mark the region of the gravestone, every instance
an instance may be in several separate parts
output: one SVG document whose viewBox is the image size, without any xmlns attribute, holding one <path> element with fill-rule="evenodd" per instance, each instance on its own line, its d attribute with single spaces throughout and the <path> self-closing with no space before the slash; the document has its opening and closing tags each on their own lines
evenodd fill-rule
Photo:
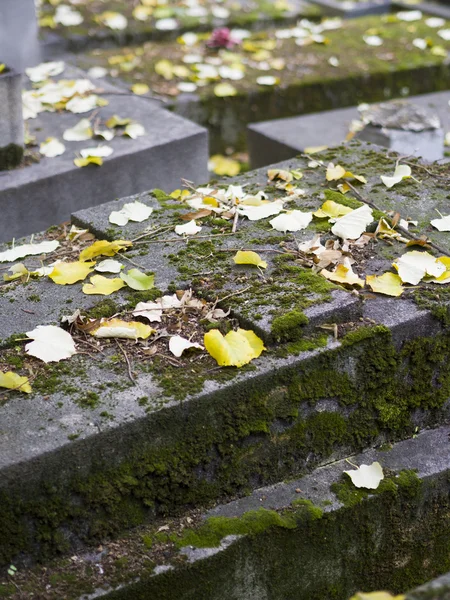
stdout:
<svg viewBox="0 0 450 600">
<path fill-rule="evenodd" d="M 351 131 L 352 123 L 361 121 L 362 114 L 356 107 L 284 119 L 280 119 L 252 124 L 248 127 L 247 136 L 251 165 L 255 168 L 279 160 L 284 160 L 312 147 L 331 146 L 343 142 Z M 439 122 L 439 129 L 425 129 L 419 133 L 398 129 L 386 129 L 386 134 L 382 133 L 384 129 L 373 127 L 356 135 L 363 137 L 372 134 L 370 139 L 400 153 L 423 156 L 428 160 L 443 159 L 445 150 L 444 143 L 444 134 L 450 130 L 450 92 L 438 92 L 411 97 L 407 102 L 399 101 L 401 105 L 384 103 L 380 106 L 417 106 L 420 113 L 423 111 L 436 117 L 432 123 L 433 127 Z M 400 128 L 405 123 L 399 122 Z"/>
<path fill-rule="evenodd" d="M 0 61 L 21 72 L 27 67 L 34 65 L 40 62 L 41 58 L 41 52 L 38 39 L 38 25 L 34 0 L 2 0 L 0 4 Z"/>
<path fill-rule="evenodd" d="M 392 0 L 313 0 L 313 3 L 321 7 L 326 15 L 340 16 L 348 18 L 355 18 L 372 14 L 384 14 L 389 12 L 392 4 Z"/>
<path fill-rule="evenodd" d="M 197 183 L 207 181 L 208 135 L 203 128 L 163 109 L 158 102 L 126 93 L 111 85 L 101 82 L 96 84 L 102 98 L 109 101 L 108 105 L 87 113 L 76 114 L 66 111 L 37 113 L 36 117 L 27 120 L 30 135 L 35 136 L 37 147 L 48 138 L 56 138 L 66 146 L 63 155 L 52 157 L 41 156 L 38 163 L 30 158 L 23 168 L 5 171 L 0 178 L 0 208 L 2 215 L 0 226 L 0 241 L 5 241 L 14 236 L 26 235 L 68 219 L 72 211 L 155 187 L 161 187 L 167 180 L 171 187 L 180 187 L 179 173 L 184 172 L 187 178 Z M 64 131 L 75 126 L 82 118 L 93 116 L 92 127 L 96 118 L 103 123 L 115 115 L 129 118 L 143 126 L 145 134 L 135 139 L 125 136 L 116 136 L 108 142 L 99 137 L 85 141 L 63 141 Z M 90 165 L 81 169 L 73 163 L 81 149 L 101 145 L 109 146 L 113 151 L 112 155 L 105 158 L 102 166 Z M 64 71 L 53 80 L 86 80 L 86 73 L 67 65 Z M 32 149 L 32 157 L 36 155 L 36 146 Z"/>
<path fill-rule="evenodd" d="M 18 166 L 22 160 L 24 143 L 24 131 L 22 111 L 22 80 L 21 75 L 8 67 L 4 66 L 4 70 L 0 72 L 0 171 Z"/>
</svg>

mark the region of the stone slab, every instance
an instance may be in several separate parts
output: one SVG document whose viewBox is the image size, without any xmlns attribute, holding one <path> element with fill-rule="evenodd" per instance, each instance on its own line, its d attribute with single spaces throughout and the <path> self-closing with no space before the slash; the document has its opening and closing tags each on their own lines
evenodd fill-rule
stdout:
<svg viewBox="0 0 450 600">
<path fill-rule="evenodd" d="M 119 201 L 75 214 L 74 223 L 87 226 L 100 238 L 135 240 L 135 246 L 121 259 L 155 275 L 156 294 L 192 286 L 196 295 L 233 311 L 228 324 L 252 329 L 263 336 L 268 351 L 244 369 L 218 369 L 214 360 L 205 354 L 185 356 L 175 365 L 163 345 L 155 358 L 133 355 L 134 341 L 122 343 L 132 357 L 131 379 L 121 349 L 112 341 L 98 353 L 92 344 L 69 361 L 46 367 L 26 360 L 23 353 L 23 334 L 38 325 L 59 323 L 61 315 L 102 306 L 96 297 L 83 296 L 80 285 L 56 286 L 49 279 L 2 285 L 0 297 L 1 328 L 3 364 L 33 372 L 33 396 L 3 393 L 0 444 L 0 485 L 4 498 L 0 518 L 27 533 L 0 546 L 3 563 L 22 552 L 23 556 L 77 547 L 81 542 L 94 541 L 187 505 L 207 503 L 222 495 L 239 494 L 343 456 L 358 448 L 411 435 L 418 429 L 448 420 L 447 367 L 450 362 L 445 326 L 429 312 L 436 307 L 445 324 L 446 300 L 430 294 L 422 305 L 420 291 L 411 290 L 399 299 L 358 295 L 327 286 L 322 278 L 299 266 L 293 256 L 276 261 L 280 249 L 297 247 L 291 235 L 274 235 L 268 223 L 239 220 L 237 233 L 231 234 L 231 222 L 203 221 L 202 239 L 180 240 L 172 233 L 185 206 L 156 192 L 141 194 L 138 199 L 155 207 L 150 223 L 136 223 L 110 231 L 109 210 L 122 207 Z M 448 235 L 429 232 L 429 216 L 447 205 L 447 180 L 430 170 L 424 186 L 410 180 L 388 191 L 379 188 L 379 173 L 391 171 L 396 161 L 368 146 L 355 143 L 323 153 L 324 162 L 336 161 L 369 179 L 363 192 L 384 209 L 394 208 L 419 219 L 421 230 L 449 250 Z M 305 172 L 301 181 L 306 193 L 290 206 L 314 209 L 323 204 L 324 171 L 307 169 L 307 160 L 293 160 L 278 166 Z M 388 270 L 393 259 L 403 252 L 404 245 L 379 242 L 354 265 L 361 275 Z M 269 262 L 263 278 L 250 267 L 233 265 L 231 253 L 250 246 Z M 265 169 L 223 182 L 244 185 L 252 194 L 264 188 L 272 199 L 281 193 L 268 183 Z M 122 289 L 103 307 L 103 317 L 122 312 L 149 296 Z M 278 342 L 274 321 L 300 310 L 311 318 L 302 332 L 286 330 Z M 343 335 L 318 341 L 316 325 L 342 326 Z M 56 505 L 50 536 L 42 547 L 38 539 L 47 529 L 43 506 Z M 70 247 L 66 245 L 45 259 L 46 264 L 66 254 Z M 296 239 L 310 239 L 318 229 L 315 222 Z M 195 333 L 200 342 L 207 327 L 200 321 Z M 329 423 L 337 419 L 340 432 L 337 437 Z M 33 257 L 24 261 L 30 268 L 41 262 Z M 23 514 L 30 515 L 33 530 L 23 520 Z M 350 335 L 361 326 L 362 335 Z M 399 402 L 391 413 L 393 397 Z M 412 173 L 422 173 L 418 164 Z"/>
<path fill-rule="evenodd" d="M 450 9 L 445 1 L 427 2 L 416 2 L 412 3 L 407 1 L 395 0 L 394 5 L 398 8 L 402 9 L 419 10 L 426 14 L 448 19 L 450 18 Z"/>
<path fill-rule="evenodd" d="M 356 18 L 373 14 L 384 14 L 389 12 L 392 4 L 392 0 L 336 0 L 313 0 L 314 4 L 319 5 L 326 15 L 338 16 L 348 18 Z"/>
<path fill-rule="evenodd" d="M 78 552 L 68 561 L 47 562 L 44 569 L 20 570 L 15 580 L 22 589 L 31 580 L 34 584 L 26 586 L 36 594 L 44 591 L 48 600 L 56 600 L 63 595 L 68 600 L 85 600 L 90 597 L 120 600 L 133 596 L 138 599 L 190 600 L 194 598 L 205 598 L 209 600 L 272 599 L 320 600 L 331 596 L 344 600 L 357 592 L 388 589 L 395 593 L 417 586 L 446 568 L 448 559 L 443 549 L 450 530 L 448 518 L 449 427 L 423 432 L 413 439 L 397 443 L 389 450 L 372 450 L 349 457 L 350 463 L 358 465 L 379 461 L 390 480 L 389 490 L 359 498 L 355 493 L 355 503 L 343 506 L 331 486 L 345 481 L 344 471 L 353 469 L 345 459 L 319 468 L 302 478 L 258 489 L 246 498 L 218 506 L 200 516 L 189 512 L 178 518 L 166 518 L 152 527 L 142 527 L 125 538 L 105 543 L 101 548 Z M 447 599 L 448 575 L 406 594 L 407 600 Z M 255 522 L 262 513 L 261 509 L 268 511 L 266 524 L 248 535 L 226 533 L 239 530 L 238 524 L 252 515 Z M 207 540 L 201 537 L 204 519 L 222 517 L 222 527 Z M 11 599 L 16 600 L 15 589 L 6 578 L 0 582 L 4 590 L 11 589 Z M 286 518 L 295 519 L 288 527 L 269 525 L 278 518 L 279 525 Z M 196 539 L 202 540 L 204 548 L 194 544 Z M 183 539 L 192 540 L 190 545 L 182 546 Z M 126 563 L 126 573 L 119 568 Z"/>
<path fill-rule="evenodd" d="M 305 151 L 305 148 L 321 146 L 331 146 L 342 143 L 348 135 L 352 121 L 360 119 L 360 113 L 356 107 L 341 109 L 321 113 L 263 122 L 249 125 L 247 131 L 247 137 L 251 166 L 255 168 L 278 161 L 285 160 Z M 411 97 L 406 100 L 428 109 L 438 115 L 444 132 L 450 131 L 450 92 L 445 91 Z M 416 149 L 401 139 L 401 132 L 397 136 L 398 145 L 393 149 L 399 151 L 403 148 L 403 154 L 416 154 Z M 444 157 L 444 147 L 442 143 L 435 153 L 435 159 Z"/>
<path fill-rule="evenodd" d="M 100 143 L 93 140 L 81 142 L 65 142 L 66 150 L 63 154 L 54 158 L 41 157 L 40 162 L 31 164 L 25 167 L 2 173 L 0 180 L 0 208 L 2 215 L 0 226 L 0 241 L 7 241 L 15 237 L 27 235 L 68 219 L 71 212 L 148 189 L 161 186 L 169 181 L 172 187 L 180 186 L 179 173 L 183 173 L 198 184 L 208 180 L 207 166 L 208 146 L 207 132 L 199 126 L 162 109 L 157 103 L 132 95 L 121 95 L 120 90 L 110 85 L 101 85 L 105 96 L 109 101 L 109 105 L 101 109 L 97 116 L 106 120 L 115 114 L 131 117 L 145 127 L 146 134 L 134 140 L 123 136 L 114 138 L 109 144 L 115 151 L 100 168 L 93 166 L 79 168 L 72 164 L 78 150 Z M 28 121 L 30 133 L 36 136 L 38 144 L 51 136 L 62 140 L 62 132 L 90 114 L 73 114 L 65 111 L 61 113 L 40 113 L 37 118 Z M 84 78 L 86 74 L 72 67 L 67 67 L 58 78 Z"/>
<path fill-rule="evenodd" d="M 41 59 L 41 50 L 38 39 L 38 27 L 35 4 L 34 0 L 2 0 L 0 8 L 0 54 L 2 63 L 6 63 L 21 73 L 25 68 L 39 63 Z"/>
<path fill-rule="evenodd" d="M 327 29 L 322 32 L 329 44 L 316 43 L 298 46 L 296 40 L 302 41 L 305 29 L 301 24 L 295 28 L 269 29 L 264 43 L 270 50 L 258 55 L 262 43 L 257 33 L 245 40 L 242 48 L 236 47 L 232 56 L 244 67 L 244 77 L 239 80 L 228 79 L 214 76 L 192 92 L 181 92 L 177 84 L 196 82 L 198 73 L 195 63 L 182 62 L 186 55 L 199 55 L 198 63 L 212 67 L 229 66 L 229 53 L 220 52 L 214 55 L 201 39 L 193 46 L 171 43 L 150 44 L 107 51 L 101 50 L 73 57 L 79 66 L 86 69 L 98 64 L 106 68 L 112 80 L 128 89 L 133 82 L 146 82 L 153 92 L 163 97 L 172 111 L 209 128 L 212 153 L 223 152 L 230 147 L 244 149 L 246 126 L 251 123 L 352 106 L 360 102 L 382 101 L 405 94 L 414 95 L 448 89 L 447 60 L 417 48 L 412 42 L 417 38 L 430 38 L 434 44 L 447 47 L 448 43 L 438 36 L 437 30 L 426 25 L 426 17 L 414 23 L 414 31 L 410 31 L 403 22 L 388 22 L 378 15 L 343 21 L 341 27 L 335 30 Z M 158 62 L 169 58 L 173 64 L 181 68 L 181 75 L 166 78 L 155 69 Z M 384 43 L 378 47 L 367 45 L 363 39 L 367 30 L 377 30 Z M 232 85 L 236 93 L 226 97 L 217 97 L 215 93 L 216 85 L 221 81 Z"/>
</svg>

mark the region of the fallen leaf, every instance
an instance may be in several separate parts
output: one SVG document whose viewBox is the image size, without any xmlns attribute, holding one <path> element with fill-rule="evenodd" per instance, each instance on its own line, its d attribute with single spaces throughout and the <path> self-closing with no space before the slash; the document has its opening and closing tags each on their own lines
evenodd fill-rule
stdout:
<svg viewBox="0 0 450 600">
<path fill-rule="evenodd" d="M 133 312 L 133 316 L 140 316 L 146 318 L 151 322 L 161 322 L 163 311 L 181 307 L 182 304 L 175 294 L 171 296 L 164 296 L 156 301 L 154 302 L 139 302 L 136 306 Z"/>
<path fill-rule="evenodd" d="M 105 123 L 105 125 L 109 128 L 124 127 L 132 122 L 132 119 L 127 117 L 123 118 L 117 115 L 114 115 L 108 119 Z"/>
<path fill-rule="evenodd" d="M 175 226 L 175 233 L 178 235 L 194 235 L 201 231 L 202 227 L 201 226 L 197 226 L 195 220 L 192 220 L 183 225 L 179 225 Z"/>
<path fill-rule="evenodd" d="M 379 462 L 374 462 L 370 465 L 363 464 L 355 470 L 344 471 L 351 479 L 356 488 L 377 489 L 380 483 L 384 478 L 383 470 Z"/>
<path fill-rule="evenodd" d="M 150 289 L 154 287 L 154 275 L 147 275 L 139 270 L 134 268 L 125 273 L 121 273 L 120 278 L 131 288 L 135 290 L 141 291 L 145 291 Z"/>
<path fill-rule="evenodd" d="M 270 223 L 275 230 L 283 232 L 291 231 L 292 232 L 299 231 L 306 228 L 312 220 L 312 212 L 304 212 L 297 210 L 293 210 L 279 215 L 270 221 Z"/>
<path fill-rule="evenodd" d="M 396 168 L 394 172 L 393 176 L 379 176 L 386 187 L 391 188 L 395 185 L 403 180 L 403 179 L 411 177 L 411 168 L 407 165 L 403 165 L 399 164 Z"/>
<path fill-rule="evenodd" d="M 55 284 L 62 285 L 72 284 L 76 282 L 84 280 L 93 270 L 94 262 L 86 262 L 82 261 L 70 262 L 58 261 L 49 275 L 49 277 Z"/>
<path fill-rule="evenodd" d="M 102 158 L 109 157 L 113 153 L 113 149 L 109 146 L 105 145 L 98 145 L 100 146 L 85 148 L 80 150 L 80 156 L 83 158 L 91 158 L 93 157 L 98 158 Z"/>
<path fill-rule="evenodd" d="M 269 182 L 278 179 L 284 181 L 288 183 L 292 181 L 294 178 L 294 176 L 290 171 L 282 169 L 269 169 L 267 172 Z"/>
<path fill-rule="evenodd" d="M 148 325 L 134 321 L 128 322 L 117 318 L 114 318 L 107 321 L 103 322 L 96 328 L 88 332 L 95 337 L 100 338 L 109 338 L 138 339 L 147 339 L 155 330 Z"/>
<path fill-rule="evenodd" d="M 11 371 L 6 372 L 0 372 L 0 387 L 18 391 L 26 393 L 31 393 L 32 389 L 28 378 L 24 376 L 21 376 Z"/>
<path fill-rule="evenodd" d="M 256 252 L 252 251 L 238 251 L 233 259 L 236 264 L 254 265 L 261 268 L 267 268 L 267 262 L 262 259 Z"/>
<path fill-rule="evenodd" d="M 331 230 L 333 234 L 343 239 L 358 239 L 365 230 L 367 226 L 373 221 L 372 210 L 368 205 L 364 205 L 337 219 Z"/>
<path fill-rule="evenodd" d="M 241 165 L 238 161 L 222 155 L 218 154 L 211 156 L 208 162 L 208 170 L 213 172 L 221 176 L 235 176 L 239 174 L 241 169 Z"/>
<path fill-rule="evenodd" d="M 57 139 L 53 137 L 49 137 L 44 142 L 40 144 L 39 150 L 41 154 L 49 158 L 57 157 L 61 155 L 65 152 L 65 148 L 64 144 Z"/>
<path fill-rule="evenodd" d="M 187 349 L 194 348 L 202 350 L 205 348 L 197 343 L 193 343 L 186 339 L 178 335 L 176 336 L 172 336 L 169 341 L 169 349 L 171 353 L 175 356 L 179 358 L 183 353 Z"/>
<path fill-rule="evenodd" d="M 49 241 L 45 241 L 35 244 L 32 243 L 12 248 L 0 253 L 0 262 L 12 262 L 20 258 L 33 255 L 47 254 L 56 250 L 60 244 L 57 240 L 53 240 Z"/>
<path fill-rule="evenodd" d="M 75 158 L 73 162 L 74 162 L 75 166 L 82 168 L 91 165 L 102 166 L 104 160 L 100 157 L 89 157 L 87 158 Z"/>
<path fill-rule="evenodd" d="M 362 183 L 367 183 L 367 180 L 362 176 L 353 174 L 352 172 L 348 171 L 340 165 L 334 165 L 333 163 L 329 163 L 326 172 L 326 177 L 327 181 L 331 181 L 338 180 L 342 178 L 351 178 L 356 180 Z"/>
<path fill-rule="evenodd" d="M 95 266 L 95 270 L 99 272 L 105 272 L 117 274 L 122 270 L 123 266 L 120 262 L 113 259 L 105 259 L 99 263 Z"/>
<path fill-rule="evenodd" d="M 402 279 L 396 274 L 387 272 L 380 276 L 371 275 L 366 277 L 366 284 L 375 292 L 390 296 L 398 297 L 403 293 L 404 289 L 402 286 Z"/>
<path fill-rule="evenodd" d="M 149 218 L 154 209 L 138 201 L 130 203 L 126 203 L 119 211 L 113 211 L 109 216 L 109 222 L 121 226 L 127 225 L 128 221 L 141 222 Z"/>
<path fill-rule="evenodd" d="M 259 357 L 262 352 L 265 348 L 263 342 L 253 331 L 240 329 L 228 332 L 225 337 L 216 328 L 207 332 L 204 337 L 204 344 L 207 351 L 216 361 L 221 366 L 233 366 L 240 367 L 248 363 L 255 358 Z"/>
<path fill-rule="evenodd" d="M 56 76 L 60 74 L 64 71 L 65 65 L 63 61 L 56 61 L 50 62 L 42 63 L 34 67 L 29 68 L 25 69 L 26 74 L 33 83 L 39 83 L 45 81 L 50 77 Z"/>
<path fill-rule="evenodd" d="M 345 285 L 363 287 L 364 285 L 364 281 L 358 277 L 357 273 L 354 273 L 347 259 L 346 260 L 346 264 L 339 264 L 333 272 L 323 269 L 320 271 L 320 275 L 331 281 Z"/>
<path fill-rule="evenodd" d="M 427 275 L 437 278 L 441 276 L 446 271 L 446 267 L 443 263 L 427 252 L 416 251 L 408 251 L 393 263 L 393 267 L 397 270 L 398 274 L 403 282 L 416 285 Z"/>
<path fill-rule="evenodd" d="M 320 209 L 313 213 L 313 216 L 320 218 L 338 218 L 351 212 L 353 209 L 344 205 L 335 202 L 331 200 L 326 200 L 323 204 Z"/>
<path fill-rule="evenodd" d="M 102 22 L 111 29 L 116 30 L 124 30 L 127 26 L 127 20 L 125 16 L 117 12 L 111 11 L 106 11 L 99 15 L 96 19 Z"/>
<path fill-rule="evenodd" d="M 277 215 L 283 210 L 283 200 L 276 200 L 272 202 L 260 201 L 258 205 L 250 205 L 240 204 L 237 208 L 238 213 L 243 216 L 245 216 L 251 221 L 256 221 L 270 216 Z"/>
<path fill-rule="evenodd" d="M 82 261 L 86 261 L 94 258 L 98 256 L 113 256 L 121 250 L 123 250 L 132 246 L 132 242 L 123 240 L 115 240 L 110 242 L 106 240 L 98 240 L 90 246 L 86 248 L 80 253 L 79 260 Z"/>
<path fill-rule="evenodd" d="M 214 94 L 218 97 L 225 97 L 236 96 L 238 92 L 237 91 L 235 87 L 231 84 L 227 82 L 223 82 L 218 84 L 214 87 Z"/>
<path fill-rule="evenodd" d="M 33 330 L 26 333 L 27 337 L 35 340 L 25 346 L 25 352 L 45 362 L 58 362 L 61 360 L 69 358 L 76 353 L 75 343 L 70 333 L 59 327 L 51 325 L 46 326 L 38 326 Z"/>
<path fill-rule="evenodd" d="M 435 219 L 430 221 L 431 225 L 440 231 L 450 231 L 450 215 L 448 215 L 437 219 Z"/>
<path fill-rule="evenodd" d="M 91 295 L 109 295 L 116 291 L 117 291 L 126 285 L 122 279 L 118 278 L 109 279 L 100 275 L 95 275 L 91 277 L 89 284 L 84 284 L 82 290 L 84 294 Z"/>
<path fill-rule="evenodd" d="M 75 126 L 64 131 L 63 135 L 63 139 L 67 141 L 85 141 L 93 137 L 93 131 L 91 127 L 91 123 L 89 119 L 85 118 L 79 121 Z"/>
<path fill-rule="evenodd" d="M 425 281 L 432 283 L 445 284 L 450 282 L 450 258 L 445 256 L 437 257 L 437 261 L 444 265 L 446 270 L 439 277 L 431 279 L 426 278 Z"/>
<path fill-rule="evenodd" d="M 133 85 L 132 85 L 130 89 L 136 95 L 143 95 L 147 94 L 150 90 L 149 86 L 147 84 L 143 83 L 137 83 Z"/>
<path fill-rule="evenodd" d="M 125 127 L 124 134 L 132 139 L 136 139 L 145 135 L 146 132 L 144 127 L 141 124 L 137 123 L 131 123 Z"/>
<path fill-rule="evenodd" d="M 372 592 L 368 593 L 359 592 L 349 600 L 406 600 L 406 596 L 402 595 L 393 596 L 389 593 L 384 591 L 380 591 L 376 592 Z"/>
</svg>

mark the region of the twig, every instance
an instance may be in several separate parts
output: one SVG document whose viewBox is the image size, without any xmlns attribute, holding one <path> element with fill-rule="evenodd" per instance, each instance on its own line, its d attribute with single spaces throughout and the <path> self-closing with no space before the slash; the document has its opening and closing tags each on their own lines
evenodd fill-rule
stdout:
<svg viewBox="0 0 450 600">
<path fill-rule="evenodd" d="M 122 352 L 125 358 L 127 365 L 128 375 L 133 384 L 136 385 L 136 383 L 132 373 L 131 366 L 128 356 L 126 352 L 118 340 L 116 340 L 117 344 Z"/>
<path fill-rule="evenodd" d="M 251 287 L 250 285 L 245 288 L 236 292 L 229 294 L 222 298 L 219 298 L 216 302 L 216 303 L 221 302 L 232 297 L 243 293 L 249 290 L 252 286 Z"/>
<path fill-rule="evenodd" d="M 239 214 L 235 207 L 235 211 L 232 228 L 232 233 L 235 233 L 237 229 L 238 224 Z"/>
<path fill-rule="evenodd" d="M 160 227 L 155 230 L 142 234 L 135 238 L 131 240 L 133 244 L 137 241 L 146 237 L 151 237 L 169 229 L 173 228 L 173 225 L 167 225 L 169 226 Z"/>
<path fill-rule="evenodd" d="M 144 244 L 161 243 L 166 243 L 179 242 L 188 241 L 192 238 L 189 236 L 185 238 L 184 237 L 174 238 L 159 240 L 153 240 L 142 242 L 137 242 L 136 245 Z M 223 233 L 222 234 L 200 235 L 191 236 L 195 239 L 210 239 L 216 237 L 220 237 L 234 235 L 233 233 Z"/>
</svg>

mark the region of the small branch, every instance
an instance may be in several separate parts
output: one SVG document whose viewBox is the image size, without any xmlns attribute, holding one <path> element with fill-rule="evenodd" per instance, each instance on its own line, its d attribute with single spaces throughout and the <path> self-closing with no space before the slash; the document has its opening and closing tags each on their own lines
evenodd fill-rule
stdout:
<svg viewBox="0 0 450 600">
<path fill-rule="evenodd" d="M 130 361 L 126 352 L 118 340 L 116 340 L 117 344 L 119 347 L 125 358 L 127 365 L 127 367 L 128 375 L 133 384 L 136 385 L 136 382 L 134 378 L 132 373 Z"/>
</svg>

